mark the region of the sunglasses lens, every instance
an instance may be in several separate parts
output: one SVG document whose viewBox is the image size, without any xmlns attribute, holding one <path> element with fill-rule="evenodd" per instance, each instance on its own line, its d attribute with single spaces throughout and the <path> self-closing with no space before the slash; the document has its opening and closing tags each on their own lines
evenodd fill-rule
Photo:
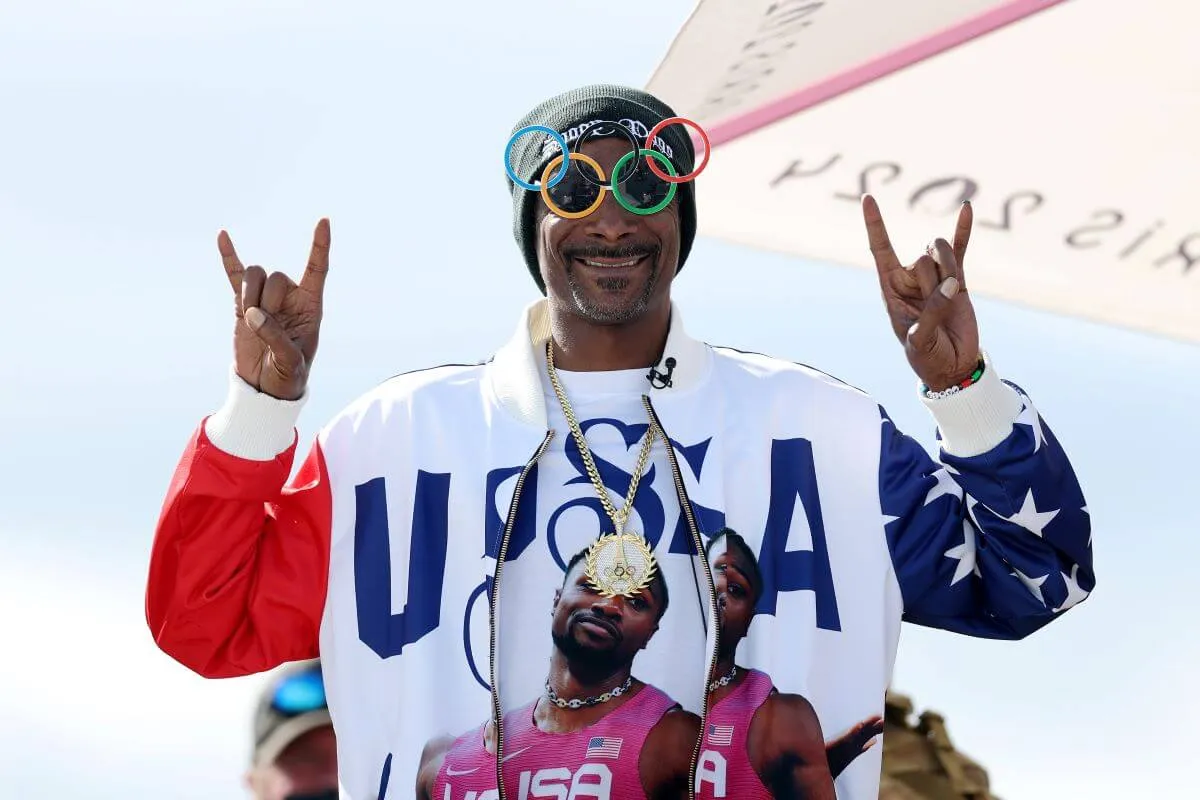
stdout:
<svg viewBox="0 0 1200 800">
<path fill-rule="evenodd" d="M 657 177 L 644 163 L 636 165 L 631 163 L 621 169 L 622 174 L 619 178 L 619 190 L 624 198 L 637 208 L 649 208 L 661 202 L 667 196 L 671 185 Z"/>
<path fill-rule="evenodd" d="M 572 167 L 562 181 L 547 191 L 556 205 L 568 212 L 577 213 L 589 208 L 595 201 L 601 190 L 600 186 L 596 185 L 599 181 L 599 177 L 589 164 L 573 160 Z M 597 183 L 589 183 L 576 170 L 586 170 L 588 178 Z"/>
<path fill-rule="evenodd" d="M 305 713 L 326 707 L 327 702 L 321 673 L 315 670 L 288 677 L 276 689 L 273 701 L 274 708 L 283 714 L 294 715 Z"/>
</svg>

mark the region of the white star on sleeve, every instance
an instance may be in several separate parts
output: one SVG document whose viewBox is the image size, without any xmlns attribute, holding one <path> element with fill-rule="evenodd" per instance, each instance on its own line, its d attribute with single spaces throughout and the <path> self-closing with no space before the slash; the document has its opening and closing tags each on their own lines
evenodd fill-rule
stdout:
<svg viewBox="0 0 1200 800">
<path fill-rule="evenodd" d="M 1040 537 L 1044 537 L 1044 527 L 1057 516 L 1060 510 L 1056 510 L 1044 512 L 1038 512 L 1033 497 L 1032 490 L 1029 490 L 1021 508 L 1014 516 L 1005 519 L 1009 522 L 1019 525 Z"/>
<path fill-rule="evenodd" d="M 1035 441 L 1033 452 L 1037 452 L 1045 440 L 1043 431 L 1038 413 L 1032 404 L 1026 399 L 1025 404 L 1021 413 L 1015 421 L 1015 424 L 1029 425 L 1031 427 L 1033 436 Z"/>
<path fill-rule="evenodd" d="M 954 480 L 946 469 L 940 469 L 934 475 L 936 482 L 934 486 L 928 492 L 923 505 L 927 506 L 940 496 L 947 495 L 961 499 L 963 493 L 961 488 Z"/>
<path fill-rule="evenodd" d="M 1045 606 L 1045 600 L 1041 588 L 1042 584 L 1048 579 L 1048 574 L 1035 579 L 1026 575 L 1014 567 L 1014 571 L 1010 574 L 1018 578 L 1041 603 Z"/>
<path fill-rule="evenodd" d="M 890 524 L 900 519 L 899 516 L 886 515 L 882 515 L 883 524 L 885 528 Z"/>
<path fill-rule="evenodd" d="M 1055 613 L 1068 609 L 1081 602 L 1089 596 L 1089 592 L 1082 590 L 1077 581 L 1078 572 L 1081 567 L 1077 564 L 1072 567 L 1070 576 L 1060 572 L 1063 578 L 1067 590 L 1067 594 L 1061 606 L 1057 608 L 1052 609 Z"/>
<path fill-rule="evenodd" d="M 963 520 L 964 543 L 944 552 L 945 557 L 957 559 L 958 563 L 950 585 L 953 586 L 973 572 L 978 577 L 982 577 L 976 562 L 976 536 L 974 528 L 969 521 Z"/>
</svg>

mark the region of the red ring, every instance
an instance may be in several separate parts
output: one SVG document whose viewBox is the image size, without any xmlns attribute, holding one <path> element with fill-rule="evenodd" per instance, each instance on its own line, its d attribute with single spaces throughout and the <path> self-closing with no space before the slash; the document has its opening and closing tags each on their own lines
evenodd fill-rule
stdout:
<svg viewBox="0 0 1200 800">
<path fill-rule="evenodd" d="M 646 158 L 647 163 L 652 172 L 666 182 L 678 184 L 693 180 L 706 168 L 711 150 L 709 138 L 707 134 L 699 124 L 689 119 L 681 117 L 671 117 L 661 121 L 650 130 L 646 140 L 645 149 L 653 149 L 653 141 L 656 135 L 667 126 L 677 123 L 692 127 L 699 133 L 704 145 L 704 155 L 700 165 L 690 173 L 680 176 L 670 176 L 654 163 L 654 159 Z"/>
</svg>

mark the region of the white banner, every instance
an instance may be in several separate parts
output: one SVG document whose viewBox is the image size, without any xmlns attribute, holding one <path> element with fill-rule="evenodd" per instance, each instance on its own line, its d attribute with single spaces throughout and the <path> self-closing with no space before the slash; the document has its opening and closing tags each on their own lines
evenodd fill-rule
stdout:
<svg viewBox="0 0 1200 800">
<path fill-rule="evenodd" d="M 971 198 L 976 223 L 964 269 L 970 290 L 1043 309 L 1200 343 L 1200 5 L 1175 0 L 899 0 L 701 0 L 646 88 L 706 127 L 714 144 L 713 157 L 697 184 L 700 234 L 823 261 L 873 268 L 857 201 L 864 191 L 876 195 L 901 260 L 912 260 L 936 235 L 951 238 L 960 201 Z"/>
</svg>

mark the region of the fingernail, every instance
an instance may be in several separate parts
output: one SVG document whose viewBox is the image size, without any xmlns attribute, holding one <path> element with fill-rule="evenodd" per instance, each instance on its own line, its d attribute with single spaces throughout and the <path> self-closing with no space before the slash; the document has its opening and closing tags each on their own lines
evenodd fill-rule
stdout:
<svg viewBox="0 0 1200 800">
<path fill-rule="evenodd" d="M 914 336 L 918 329 L 919 323 L 915 323 L 907 330 L 907 336 L 910 337 Z"/>
<path fill-rule="evenodd" d="M 940 289 L 941 294 L 948 299 L 953 298 L 957 293 L 959 289 L 959 284 L 958 279 L 952 276 L 948 278 L 941 284 Z"/>
<path fill-rule="evenodd" d="M 262 326 L 266 319 L 265 314 L 259 307 L 250 307 L 244 313 L 244 317 L 247 323 L 252 330 L 257 330 Z"/>
</svg>

